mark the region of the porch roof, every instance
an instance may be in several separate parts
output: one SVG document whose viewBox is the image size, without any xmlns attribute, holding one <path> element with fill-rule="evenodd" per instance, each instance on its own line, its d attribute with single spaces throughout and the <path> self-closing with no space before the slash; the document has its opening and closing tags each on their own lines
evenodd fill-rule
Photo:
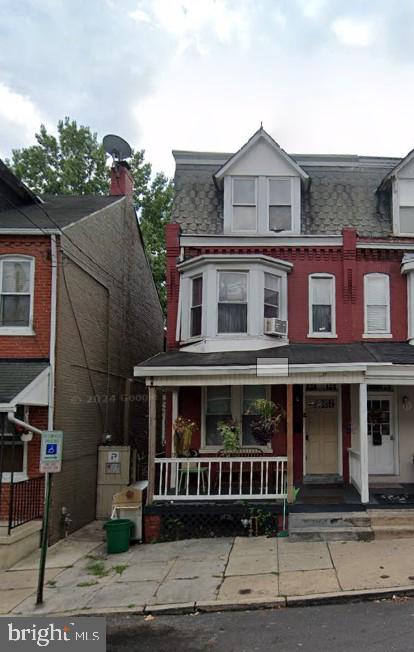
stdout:
<svg viewBox="0 0 414 652">
<path fill-rule="evenodd" d="M 414 365 L 414 347 L 406 342 L 383 342 L 373 343 L 364 342 L 360 343 L 340 344 L 292 344 L 259 350 L 243 351 L 223 351 L 211 353 L 199 353 L 186 351 L 185 348 L 161 353 L 135 366 L 135 376 L 150 375 L 158 369 L 164 373 L 170 368 L 183 368 L 194 369 L 202 367 L 256 367 L 258 359 L 288 360 L 289 365 L 308 365 L 381 364 Z"/>
<path fill-rule="evenodd" d="M 16 360 L 4 359 L 0 361 L 0 408 L 13 406 L 18 403 L 37 404 L 47 404 L 47 394 L 43 396 L 45 394 L 43 385 L 47 383 L 47 379 L 40 379 L 38 376 L 46 374 L 49 367 L 49 360 L 38 360 L 18 359 Z M 35 390 L 35 394 L 29 390 Z"/>
</svg>

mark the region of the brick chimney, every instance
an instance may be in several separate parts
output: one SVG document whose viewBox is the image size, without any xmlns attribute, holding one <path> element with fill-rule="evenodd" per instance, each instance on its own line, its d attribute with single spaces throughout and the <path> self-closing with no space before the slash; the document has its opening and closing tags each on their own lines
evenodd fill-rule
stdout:
<svg viewBox="0 0 414 652">
<path fill-rule="evenodd" d="M 132 198 L 134 189 L 134 183 L 129 164 L 125 161 L 118 162 L 114 162 L 111 172 L 110 195 L 125 195 Z"/>
</svg>

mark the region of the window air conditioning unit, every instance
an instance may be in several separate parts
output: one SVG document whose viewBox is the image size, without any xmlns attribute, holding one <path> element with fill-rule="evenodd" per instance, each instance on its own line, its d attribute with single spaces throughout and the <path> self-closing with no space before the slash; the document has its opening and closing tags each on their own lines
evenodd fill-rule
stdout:
<svg viewBox="0 0 414 652">
<path fill-rule="evenodd" d="M 264 333 L 267 335 L 271 335 L 281 337 L 287 337 L 287 320 L 282 320 L 275 318 L 264 318 Z"/>
</svg>

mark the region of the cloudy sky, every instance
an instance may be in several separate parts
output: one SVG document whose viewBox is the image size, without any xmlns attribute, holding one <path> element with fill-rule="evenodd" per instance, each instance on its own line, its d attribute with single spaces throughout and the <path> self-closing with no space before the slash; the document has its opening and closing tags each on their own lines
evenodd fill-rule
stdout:
<svg viewBox="0 0 414 652">
<path fill-rule="evenodd" d="M 241 146 L 263 121 L 264 126 L 288 152 L 301 152 L 403 155 L 414 146 L 414 0 L 195 0 L 0 0 L 0 156 L 9 156 L 12 148 L 30 144 L 41 122 L 53 129 L 58 119 L 67 115 L 97 131 L 100 137 L 109 132 L 120 134 L 136 148 L 144 148 L 155 168 L 173 174 L 172 148 L 233 151 Z"/>
</svg>

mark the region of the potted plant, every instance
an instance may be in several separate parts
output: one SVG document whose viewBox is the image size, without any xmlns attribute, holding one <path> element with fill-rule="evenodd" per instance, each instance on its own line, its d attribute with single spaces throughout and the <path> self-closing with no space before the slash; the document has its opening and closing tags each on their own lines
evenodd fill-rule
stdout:
<svg viewBox="0 0 414 652">
<path fill-rule="evenodd" d="M 218 422 L 217 427 L 218 432 L 221 434 L 223 441 L 223 447 L 225 451 L 235 451 L 239 450 L 240 446 L 240 427 L 235 420 L 229 420 L 227 421 L 222 421 Z"/>
<path fill-rule="evenodd" d="M 284 415 L 284 411 L 282 407 L 270 400 L 264 399 L 257 399 L 252 404 L 249 413 L 254 416 L 251 423 L 251 431 L 257 443 L 263 446 L 269 445 L 274 434 L 277 433 L 281 419 Z"/>
<path fill-rule="evenodd" d="M 174 422 L 173 426 L 174 430 L 174 434 L 175 450 L 177 457 L 189 457 L 191 453 L 192 436 L 197 427 L 196 423 L 190 419 L 179 415 Z"/>
</svg>

